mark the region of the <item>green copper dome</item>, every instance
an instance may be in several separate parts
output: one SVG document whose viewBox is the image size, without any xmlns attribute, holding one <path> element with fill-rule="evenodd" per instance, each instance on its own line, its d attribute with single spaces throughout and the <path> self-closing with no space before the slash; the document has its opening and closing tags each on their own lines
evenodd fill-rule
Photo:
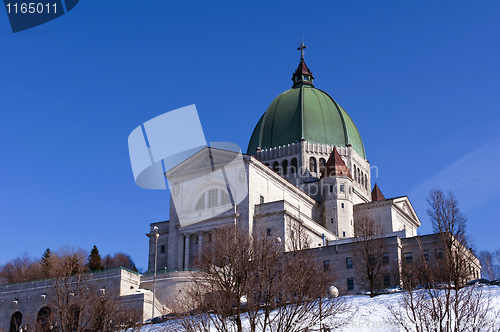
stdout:
<svg viewBox="0 0 500 332">
<path fill-rule="evenodd" d="M 248 148 L 247 153 L 253 155 L 257 148 L 268 149 L 298 142 L 303 138 L 309 142 L 341 146 L 351 144 L 353 148 L 362 158 L 367 159 L 361 137 L 354 123 L 347 113 L 324 91 L 314 88 L 312 75 L 302 59 L 292 78 L 294 82 L 292 89 L 285 91 L 275 98 L 259 121 L 253 132 Z"/>
</svg>

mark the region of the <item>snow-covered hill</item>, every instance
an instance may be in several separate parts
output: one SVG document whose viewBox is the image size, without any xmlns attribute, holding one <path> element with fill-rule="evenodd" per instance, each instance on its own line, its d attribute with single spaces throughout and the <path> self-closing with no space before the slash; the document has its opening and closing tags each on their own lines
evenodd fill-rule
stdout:
<svg viewBox="0 0 500 332">
<path fill-rule="evenodd" d="M 350 311 L 342 317 L 352 316 L 344 326 L 338 327 L 338 321 L 330 320 L 324 322 L 332 327 L 331 331 L 347 332 L 368 331 L 404 331 L 393 319 L 388 307 L 390 305 L 394 306 L 399 304 L 402 293 L 390 294 L 380 295 L 373 298 L 363 295 L 349 296 L 345 297 L 347 303 L 350 307 Z M 500 286 L 483 286 L 476 289 L 481 292 L 485 297 L 490 299 L 489 308 L 493 320 L 499 317 L 500 307 Z M 167 331 L 174 331 L 176 326 L 178 327 L 176 320 L 172 320 L 163 323 L 151 325 L 147 325 L 142 328 L 141 332 Z M 319 331 L 319 326 L 312 326 L 310 331 Z M 245 319 L 244 323 L 248 328 L 248 323 Z M 491 321 L 492 324 L 497 322 Z"/>
</svg>

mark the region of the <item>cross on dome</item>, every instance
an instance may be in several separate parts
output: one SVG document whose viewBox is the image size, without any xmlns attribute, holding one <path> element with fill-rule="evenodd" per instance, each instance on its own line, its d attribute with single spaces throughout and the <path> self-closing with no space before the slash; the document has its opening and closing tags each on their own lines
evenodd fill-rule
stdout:
<svg viewBox="0 0 500 332">
<path fill-rule="evenodd" d="M 304 60 L 304 49 L 308 48 L 307 47 L 302 41 L 300 47 L 299 47 L 296 49 L 301 51 L 301 60 Z"/>
</svg>

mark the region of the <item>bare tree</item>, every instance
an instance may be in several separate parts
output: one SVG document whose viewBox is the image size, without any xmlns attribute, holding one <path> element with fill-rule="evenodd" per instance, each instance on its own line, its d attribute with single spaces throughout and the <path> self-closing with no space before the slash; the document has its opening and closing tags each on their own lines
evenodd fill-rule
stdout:
<svg viewBox="0 0 500 332">
<path fill-rule="evenodd" d="M 384 239 L 383 226 L 377 223 L 370 217 L 364 216 L 355 221 L 354 258 L 354 263 L 356 267 L 359 278 L 365 286 L 369 287 L 371 297 L 375 296 L 373 292 L 379 288 L 379 280 L 383 271 L 388 272 L 384 262 L 384 256 L 387 252 L 387 246 Z"/>
<path fill-rule="evenodd" d="M 249 284 L 253 269 L 253 250 L 249 236 L 236 226 L 226 228 L 214 230 L 208 241 L 203 241 L 205 244 L 195 265 L 199 272 L 195 274 L 193 281 L 195 286 L 188 293 L 196 302 L 198 310 L 202 312 L 213 311 L 212 320 L 218 331 L 231 331 L 233 324 L 238 332 L 243 332 L 241 316 L 242 312 L 241 298 L 247 294 Z"/>
<path fill-rule="evenodd" d="M 497 280 L 500 276 L 500 268 L 498 264 L 499 251 L 492 252 L 485 250 L 480 252 L 478 256 L 482 269 L 482 275 L 486 277 L 487 279 L 492 280 Z"/>
<path fill-rule="evenodd" d="M 137 327 L 142 318 L 142 313 L 126 308 L 120 300 L 118 292 L 102 289 L 94 282 L 92 274 L 88 273 L 84 263 L 85 258 L 74 253 L 73 255 L 68 254 L 59 258 L 55 274 L 53 290 L 48 294 L 50 299 L 48 306 L 51 311 L 51 317 L 59 332 L 78 332 L 92 330 L 105 332 Z"/>
<path fill-rule="evenodd" d="M 475 258 L 467 246 L 468 242 L 466 231 L 466 217 L 458 210 L 458 203 L 452 193 L 446 197 L 440 190 L 432 190 L 428 202 L 430 206 L 428 213 L 433 223 L 434 230 L 438 233 L 440 241 L 436 244 L 443 249 L 443 259 L 430 266 L 423 257 L 422 247 L 420 264 L 402 267 L 402 277 L 406 292 L 401 296 L 397 305 L 388 306 L 394 320 L 406 331 L 425 332 L 429 331 L 450 332 L 473 331 L 494 331 L 498 328 L 488 323 L 497 314 L 492 309 L 489 296 L 479 286 L 462 287 L 463 283 L 471 277 L 470 264 Z M 427 287 L 418 290 L 412 289 L 416 280 L 427 282 Z"/>
<path fill-rule="evenodd" d="M 261 315 L 259 322 L 262 331 L 279 332 L 290 332 L 307 331 L 319 325 L 322 331 L 325 326 L 325 323 L 346 312 L 348 308 L 344 298 L 332 297 L 328 289 L 334 284 L 334 275 L 332 270 L 324 271 L 322 266 L 317 263 L 310 250 L 300 250 L 289 252 L 283 255 L 280 266 L 282 270 L 282 275 L 279 283 L 281 289 L 272 314 Z M 336 322 L 342 326 L 342 319 Z"/>
<path fill-rule="evenodd" d="M 137 272 L 137 269 L 134 262 L 130 256 L 124 253 L 120 252 L 119 252 L 117 253 L 116 253 L 112 256 L 108 254 L 103 259 L 102 257 L 101 263 L 104 269 L 109 269 L 123 267 L 130 270 Z"/>
<path fill-rule="evenodd" d="M 236 226 L 232 226 L 224 229 L 215 230 L 211 237 L 211 241 L 203 241 L 205 245 L 195 266 L 200 270 L 193 277 L 193 285 L 185 294 L 184 298 L 176 302 L 183 305 L 180 324 L 186 331 L 210 331 L 211 326 L 217 331 L 245 331 L 241 318 L 248 318 L 250 331 L 278 331 L 288 332 L 303 331 L 346 310 L 345 300 L 338 298 L 328 298 L 329 288 L 333 283 L 333 271 L 326 271 L 314 261 L 311 250 L 294 250 L 284 253 L 284 244 L 280 239 L 263 232 L 253 238 Z M 297 239 L 302 239 L 301 246 L 306 242 L 305 230 L 299 227 L 294 230 Z"/>
<path fill-rule="evenodd" d="M 427 201 L 429 205 L 427 212 L 431 220 L 435 232 L 440 234 L 442 243 L 444 247 L 444 265 L 440 265 L 441 271 L 441 277 L 450 283 L 453 282 L 457 290 L 463 284 L 471 278 L 469 266 L 473 255 L 469 248 L 469 239 L 466 232 L 467 228 L 466 223 L 467 219 L 463 213 L 459 210 L 458 203 L 453 193 L 450 191 L 446 197 L 441 190 L 432 189 L 430 195 Z"/>
<path fill-rule="evenodd" d="M 277 301 L 284 287 L 283 282 L 283 263 L 282 259 L 283 251 L 283 245 L 280 239 L 271 237 L 262 231 L 258 235 L 254 240 L 253 247 L 253 255 L 254 265 L 247 295 L 247 305 L 248 309 L 246 313 L 252 332 L 256 331 L 258 325 L 260 325 L 262 330 L 265 331 L 270 320 L 271 313 L 278 305 Z"/>
<path fill-rule="evenodd" d="M 396 304 L 389 304 L 388 308 L 395 322 L 401 326 L 405 331 L 418 332 L 433 332 L 498 331 L 498 327 L 494 324 L 497 313 L 493 309 L 489 295 L 478 286 L 463 287 L 457 291 L 452 288 L 443 289 L 429 288 L 415 291 L 411 289 L 401 295 Z"/>
<path fill-rule="evenodd" d="M 8 262 L 0 267 L 0 283 L 14 283 L 27 281 L 39 279 L 43 279 L 44 275 L 41 269 L 39 264 L 39 260 L 31 258 L 27 253 L 23 253 L 18 257 Z"/>
</svg>

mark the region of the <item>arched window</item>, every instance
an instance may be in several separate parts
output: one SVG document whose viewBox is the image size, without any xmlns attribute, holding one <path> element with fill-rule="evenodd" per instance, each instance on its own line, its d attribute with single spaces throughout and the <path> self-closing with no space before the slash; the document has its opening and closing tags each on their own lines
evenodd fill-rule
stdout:
<svg viewBox="0 0 500 332">
<path fill-rule="evenodd" d="M 365 173 L 361 172 L 361 185 L 364 186 L 364 174 Z"/>
<path fill-rule="evenodd" d="M 218 205 L 218 189 L 212 189 L 208 191 L 208 196 L 207 203 L 208 208 L 215 207 Z"/>
<path fill-rule="evenodd" d="M 360 183 L 360 170 L 358 167 L 357 172 L 357 182 Z"/>
<path fill-rule="evenodd" d="M 353 166 L 354 172 L 353 171 L 354 175 L 354 180 L 357 181 L 357 172 L 356 174 L 357 170 L 357 169 L 355 165 Z"/>
<path fill-rule="evenodd" d="M 368 189 L 368 183 L 367 176 L 365 173 L 365 189 Z"/>
<path fill-rule="evenodd" d="M 195 211 L 202 210 L 207 208 L 211 208 L 228 204 L 232 203 L 231 202 L 229 194 L 225 190 L 221 189 L 210 189 L 199 197 L 195 206 Z"/>
<path fill-rule="evenodd" d="M 279 162 L 277 161 L 276 160 L 273 164 L 273 171 L 276 171 L 274 172 L 279 173 Z"/>
<path fill-rule="evenodd" d="M 266 166 L 269 167 L 270 167 L 270 164 L 269 163 L 265 163 Z"/>
<path fill-rule="evenodd" d="M 221 193 L 221 205 L 224 205 L 232 203 L 230 202 L 230 198 L 227 192 L 226 192 L 222 190 Z"/>
<path fill-rule="evenodd" d="M 17 311 L 12 315 L 10 325 L 10 332 L 18 332 L 21 326 L 22 322 L 22 316 L 21 312 Z"/>
<path fill-rule="evenodd" d="M 40 332 L 49 332 L 51 329 L 52 314 L 51 309 L 47 306 L 43 306 L 38 313 L 37 318 L 35 331 Z"/>
<path fill-rule="evenodd" d="M 324 158 L 320 158 L 319 162 L 320 166 L 320 174 L 323 174 L 326 168 L 326 160 Z"/>
<path fill-rule="evenodd" d="M 282 173 L 283 175 L 287 175 L 288 173 L 288 160 L 286 159 L 285 158 L 282 162 Z"/>
<path fill-rule="evenodd" d="M 292 158 L 291 163 L 290 173 L 293 174 L 295 174 L 297 171 L 297 160 L 296 158 Z"/>
<path fill-rule="evenodd" d="M 195 210 L 201 210 L 205 209 L 205 194 L 203 194 L 199 199 L 196 205 Z"/>
<path fill-rule="evenodd" d="M 315 157 L 310 157 L 309 164 L 309 168 L 310 172 L 315 173 L 317 172 L 317 163 Z"/>
</svg>

